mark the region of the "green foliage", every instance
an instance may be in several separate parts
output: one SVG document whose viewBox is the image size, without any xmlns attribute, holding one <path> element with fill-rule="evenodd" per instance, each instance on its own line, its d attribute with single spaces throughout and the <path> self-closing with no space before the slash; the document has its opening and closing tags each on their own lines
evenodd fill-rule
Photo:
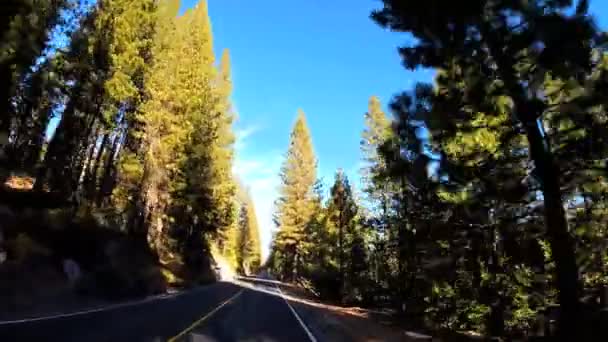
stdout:
<svg viewBox="0 0 608 342">
<path fill-rule="evenodd" d="M 316 180 L 316 168 L 317 164 L 313 149 L 311 137 L 306 122 L 304 112 L 299 110 L 291 135 L 289 147 L 280 174 L 282 183 L 279 192 L 279 197 L 276 202 L 275 222 L 279 228 L 272 245 L 284 258 L 281 262 L 280 274 L 286 278 L 295 279 L 299 276 L 302 265 L 302 258 L 307 252 L 310 242 L 309 237 L 306 233 L 307 224 L 313 216 L 315 207 L 315 200 L 314 187 Z"/>
<path fill-rule="evenodd" d="M 100 0 L 73 11 L 67 17 L 75 23 L 60 23 L 58 14 L 67 3 L 63 1 L 39 1 L 39 8 L 26 1 L 16 1 L 14 23 L 0 27 L 4 39 L 0 49 L 1 67 L 17 71 L 12 78 L 4 79 L 7 92 L 0 95 L 18 99 L 15 133 L 15 150 L 26 151 L 20 164 L 34 167 L 45 149 L 44 160 L 35 184 L 36 191 L 50 190 L 82 207 L 112 211 L 120 228 L 148 243 L 164 263 L 173 265 L 172 271 L 186 281 L 195 281 L 208 265 L 209 240 L 218 240 L 237 225 L 236 187 L 232 175 L 233 149 L 230 61 L 227 50 L 223 54 L 219 65 L 215 64 L 211 26 L 205 1 L 178 17 L 179 0 Z M 26 43 L 12 38 L 19 34 L 23 37 L 28 26 L 20 23 L 25 19 L 43 15 L 49 16 L 32 21 L 44 24 L 31 32 L 36 54 L 11 54 L 15 44 Z M 260 265 L 259 241 L 252 202 L 248 206 L 251 246 L 247 247 L 247 266 L 253 270 Z M 58 22 L 57 35 L 67 32 L 69 43 L 65 49 L 42 53 L 49 31 Z M 48 146 L 42 146 L 42 138 L 51 115 L 60 114 L 59 125 Z M 24 73 L 40 56 L 40 63 L 28 74 Z"/>
<path fill-rule="evenodd" d="M 241 274 L 256 274 L 261 265 L 261 248 L 258 223 L 254 205 L 249 192 L 243 185 L 238 183 L 237 200 L 238 212 L 237 218 L 232 226 L 225 230 L 217 242 L 222 246 L 223 254 L 232 265 L 237 272 Z"/>
<path fill-rule="evenodd" d="M 336 243 L 335 247 L 329 247 L 332 254 L 332 258 L 336 261 L 338 268 L 338 276 L 340 284 L 340 297 L 344 300 L 359 297 L 356 292 L 361 292 L 361 278 L 363 278 L 366 267 L 366 252 L 363 239 L 361 235 L 361 229 L 358 225 L 357 218 L 357 214 L 358 208 L 352 193 L 352 189 L 346 176 L 342 170 L 337 170 L 334 183 L 331 188 L 326 210 L 329 238 Z"/>
<path fill-rule="evenodd" d="M 379 147 L 383 145 L 392 135 L 390 121 L 382 110 L 380 100 L 374 96 L 369 99 L 368 110 L 364 117 L 365 128 L 362 134 L 360 145 L 362 155 L 362 159 L 365 165 L 361 171 L 364 190 L 369 198 L 370 205 L 377 209 L 381 209 L 384 203 L 386 196 L 386 186 L 377 187 L 381 185 L 377 180 L 385 172 L 386 168 L 384 161 L 379 154 Z"/>
<path fill-rule="evenodd" d="M 0 74 L 3 78 L 0 82 L 0 136 L 7 141 L 0 141 L 3 147 L 8 144 L 8 136 L 11 129 L 12 120 L 19 116 L 17 110 L 13 105 L 13 100 L 18 94 L 19 82 L 29 74 L 32 67 L 36 65 L 36 60 L 42 55 L 48 43 L 50 32 L 58 25 L 62 24 L 61 14 L 71 2 L 66 0 L 12 0 L 3 5 L 3 21 L 0 25 Z M 5 151 L 0 151 L 1 158 Z"/>
<path fill-rule="evenodd" d="M 345 174 L 338 170 L 326 200 L 317 172 L 317 163 L 304 113 L 299 110 L 282 167 L 275 217 L 277 228 L 267 266 L 281 278 L 310 284 L 320 296 L 347 303 L 395 307 L 409 323 L 433 329 L 472 330 L 478 333 L 516 339 L 535 330 L 537 316 L 556 304 L 560 306 L 560 333 L 568 339 L 577 331 L 581 340 L 593 332 L 582 308 L 597 309 L 601 291 L 608 286 L 608 247 L 606 157 L 608 150 L 607 84 L 608 56 L 600 45 L 605 43 L 587 11 L 587 1 L 520 1 L 512 0 L 444 2 L 386 0 L 371 17 L 382 26 L 412 35 L 411 45 L 399 49 L 406 68 L 433 67 L 438 73 L 433 85 L 420 84 L 391 100 L 389 119 L 377 97 L 370 97 L 361 136 L 363 203 L 359 203 Z M 34 191 L 48 191 L 82 211 L 100 213 L 143 245 L 149 246 L 178 282 L 208 280 L 210 246 L 216 247 L 240 273 L 255 273 L 262 266 L 259 228 L 251 195 L 232 176 L 234 149 L 231 61 L 228 49 L 218 59 L 214 54 L 211 24 L 205 0 L 179 16 L 178 0 L 101 0 L 82 6 L 71 0 L 11 0 L 0 29 L 0 144 L 8 146 L 0 154 L 15 169 L 39 170 Z M 135 288 L 128 275 L 137 271 L 136 267 L 113 272 L 100 271 L 100 279 Z M 60 115 L 58 128 L 47 145 L 44 138 L 51 116 Z M 64 31 L 69 44 L 59 50 L 52 46 L 62 35 Z M 29 241 L 16 239 L 23 249 L 36 251 Z"/>
<path fill-rule="evenodd" d="M 582 260 L 600 260 L 599 255 L 591 252 L 603 244 L 598 240 L 581 238 L 593 220 L 592 207 L 604 201 L 598 186 L 603 181 L 590 175 L 606 154 L 606 143 L 595 138 L 604 131 L 605 100 L 596 92 L 606 85 L 599 80 L 605 69 L 604 58 L 598 48 L 603 40 L 587 11 L 587 1 L 581 1 L 575 8 L 570 1 L 497 1 L 457 3 L 438 10 L 436 2 L 395 1 L 385 0 L 383 7 L 371 15 L 382 26 L 413 35 L 415 39 L 411 45 L 399 49 L 407 68 L 425 67 L 438 69 L 435 86 L 416 86 L 413 100 L 397 99 L 394 108 L 401 112 L 404 107 L 413 107 L 408 116 L 398 115 L 398 126 L 407 127 L 412 120 L 422 121 L 432 137 L 428 150 L 441 157 L 437 164 L 435 178 L 441 186 L 429 185 L 439 191 L 435 206 L 444 211 L 441 220 L 427 223 L 437 227 L 420 236 L 420 227 L 415 227 L 415 245 L 420 245 L 422 237 L 448 239 L 451 248 L 441 251 L 451 258 L 452 272 L 443 275 L 463 282 L 455 284 L 453 298 L 447 295 L 455 310 L 456 328 L 471 328 L 487 334 L 516 336 L 529 329 L 536 313 L 556 300 L 560 306 L 560 327 L 562 336 L 579 337 L 587 330 L 581 317 L 579 267 Z M 399 200 L 411 207 L 420 198 L 415 192 L 429 190 L 409 177 L 410 183 L 419 188 Z M 435 279 L 439 276 L 426 267 L 423 278 Z M 404 164 L 398 171 L 410 173 L 415 171 Z M 408 144 L 403 135 L 397 134 L 402 147 Z M 588 197 L 586 209 L 576 203 Z M 423 254 L 432 261 L 432 254 L 428 250 Z M 584 220 L 573 211 L 587 214 Z M 586 196 L 585 188 L 596 190 Z M 411 160 L 406 152 L 403 160 Z M 429 16 L 434 20 L 419 20 Z"/>
</svg>

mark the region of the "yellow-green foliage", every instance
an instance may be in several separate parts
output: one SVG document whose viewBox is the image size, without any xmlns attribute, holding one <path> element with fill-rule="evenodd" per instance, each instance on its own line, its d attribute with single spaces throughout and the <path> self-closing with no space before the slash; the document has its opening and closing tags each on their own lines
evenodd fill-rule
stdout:
<svg viewBox="0 0 608 342">
<path fill-rule="evenodd" d="M 466 130 L 460 127 L 453 139 L 443 145 L 444 150 L 450 157 L 466 159 L 468 166 L 472 166 L 484 160 L 485 156 L 489 154 L 496 158 L 501 155 L 500 137 L 502 132 L 501 128 L 508 124 L 508 118 L 507 114 L 493 115 L 488 115 L 481 113 L 477 113 L 472 121 L 466 124 Z M 472 156 L 477 153 L 480 154 L 476 157 Z"/>
<path fill-rule="evenodd" d="M 292 131 L 288 151 L 281 170 L 281 185 L 279 189 L 279 197 L 276 204 L 275 220 L 280 228 L 274 240 L 274 248 L 281 251 L 285 256 L 287 268 L 293 267 L 298 258 L 302 256 L 302 245 L 308 240 L 305 229 L 314 212 L 314 201 L 315 197 L 314 190 L 316 179 L 316 168 L 317 164 L 313 149 L 310 133 L 306 123 L 304 112 L 300 110 Z M 284 270 L 285 275 L 293 275 L 291 270 Z"/>
</svg>

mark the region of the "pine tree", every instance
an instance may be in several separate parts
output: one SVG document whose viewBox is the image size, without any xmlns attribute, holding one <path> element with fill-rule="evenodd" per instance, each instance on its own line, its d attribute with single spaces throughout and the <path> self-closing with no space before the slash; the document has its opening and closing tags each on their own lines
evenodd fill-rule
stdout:
<svg viewBox="0 0 608 342">
<path fill-rule="evenodd" d="M 182 159 L 178 159 L 178 173 L 172 189 L 172 196 L 176 199 L 172 205 L 172 217 L 184 228 L 188 227 L 188 231 L 180 234 L 185 254 L 184 261 L 196 270 L 201 266 L 203 249 L 201 245 L 205 235 L 213 235 L 234 225 L 237 212 L 235 197 L 236 188 L 231 174 L 233 149 L 232 116 L 229 110 L 229 87 L 217 82 L 218 74 L 215 67 L 212 43 L 211 26 L 205 2 L 200 2 L 195 9 L 185 14 L 178 22 L 178 30 L 185 44 L 177 50 L 176 57 L 180 61 L 177 73 L 180 77 L 179 82 L 179 91 L 175 98 L 182 102 L 181 114 L 187 131 Z M 220 73 L 223 80 L 229 80 L 229 75 Z M 230 70 L 225 65 L 224 70 Z"/>
<path fill-rule="evenodd" d="M 370 213 L 366 216 L 367 226 L 371 229 L 373 237 L 372 241 L 373 247 L 371 259 L 374 269 L 375 280 L 378 286 L 385 287 L 388 281 L 389 266 L 387 261 L 391 259 L 391 252 L 389 248 L 389 235 L 391 219 L 391 207 L 390 203 L 391 191 L 394 191 L 392 183 L 386 179 L 387 167 L 380 150 L 391 138 L 394 134 L 391 125 L 391 121 L 381 108 L 380 100 L 373 95 L 369 100 L 368 109 L 364 116 L 364 128 L 360 145 L 363 166 L 361 170 L 363 190 L 366 195 L 366 203 Z"/>
<path fill-rule="evenodd" d="M 312 284 L 321 297 L 333 300 L 340 299 L 340 282 L 336 255 L 337 237 L 336 231 L 329 222 L 329 213 L 325 205 L 323 196 L 324 192 L 323 184 L 323 180 L 317 180 L 314 186 L 314 195 L 312 201 L 313 211 L 313 215 L 307 223 L 305 228 L 306 240 L 301 242 L 305 252 L 302 256 L 302 272 L 301 276 Z"/>
<path fill-rule="evenodd" d="M 357 215 L 357 208 L 348 179 L 342 170 L 337 170 L 334 183 L 330 190 L 330 196 L 327 209 L 328 213 L 328 220 L 333 228 L 333 232 L 337 238 L 337 245 L 335 251 L 335 255 L 338 265 L 338 271 L 342 298 L 347 295 L 348 288 L 346 281 L 351 281 L 354 274 L 350 268 L 353 263 L 351 256 L 355 244 L 359 242 L 359 238 L 356 233 L 357 227 L 356 219 Z"/>
<path fill-rule="evenodd" d="M 238 223 L 238 235 L 236 249 L 236 260 L 237 270 L 239 273 L 246 274 L 255 273 L 260 265 L 260 246 L 257 223 L 257 219 L 254 211 L 253 204 L 250 199 L 248 194 L 246 193 L 240 204 L 240 209 Z"/>
<path fill-rule="evenodd" d="M 86 154 L 79 151 L 86 151 L 90 136 L 96 133 L 95 127 L 107 125 L 135 125 L 130 118 L 138 105 L 140 94 L 143 90 L 142 78 L 146 65 L 153 25 L 154 0 L 106 0 L 98 3 L 81 25 L 81 30 L 74 35 L 67 59 L 71 66 L 67 81 L 73 83 L 55 135 L 49 144 L 45 160 L 45 171 L 37 178 L 38 188 L 48 179 L 50 189 L 63 194 L 67 197 L 72 197 L 79 186 L 82 171 L 92 158 L 87 158 Z M 113 159 L 109 164 L 113 165 Z"/>
<path fill-rule="evenodd" d="M 99 91 L 107 70 L 96 63 L 105 59 L 107 55 L 93 47 L 93 42 L 100 44 L 94 27 L 95 19 L 99 13 L 98 9 L 94 9 L 83 18 L 79 30 L 73 33 L 68 51 L 65 58 L 70 67 L 70 72 L 62 76 L 64 84 L 73 83 L 67 90 L 67 94 L 59 123 L 53 136 L 47 147 L 43 166 L 40 170 L 36 180 L 35 188 L 40 191 L 47 182 L 50 191 L 55 191 L 68 198 L 72 197 L 76 188 L 75 176 L 76 172 L 72 167 L 77 158 L 78 148 L 84 137 L 83 133 L 95 119 L 95 114 L 91 109 L 89 96 Z M 93 58 L 94 53 L 99 51 L 99 58 Z"/>
<path fill-rule="evenodd" d="M 0 100 L 10 105 L 10 118 L 1 117 L 0 126 L 12 125 L 13 148 L 20 153 L 17 162 L 24 167 L 35 168 L 41 153 L 45 156 L 34 186 L 39 191 L 51 190 L 57 195 L 71 200 L 79 212 L 97 212 L 107 214 L 112 223 L 140 242 L 147 242 L 163 263 L 171 262 L 185 281 L 197 281 L 210 267 L 209 242 L 237 229 L 238 204 L 232 172 L 234 135 L 232 129 L 234 114 L 231 107 L 232 84 L 228 50 L 223 53 L 219 65 L 215 64 L 211 25 L 205 0 L 179 17 L 179 0 L 104 0 L 83 4 L 81 10 L 71 10 L 51 41 L 59 41 L 69 32 L 68 47 L 42 52 L 40 42 L 58 19 L 57 13 L 68 0 L 19 1 L 11 1 L 11 23 L 0 23 L 0 35 L 5 39 L 0 45 L 0 70 L 16 71 L 0 83 Z M 242 211 L 248 227 L 242 241 L 245 248 L 240 263 L 253 270 L 260 266 L 259 234 L 252 201 L 247 199 L 246 209 Z M 43 139 L 51 115 L 60 115 L 59 124 L 44 153 Z M 15 51 L 16 35 L 23 37 L 32 36 L 30 51 Z M 38 29 L 24 32 L 31 23 L 42 24 Z M 25 19 L 32 19 L 30 24 L 21 22 Z M 38 2 L 41 8 L 32 8 Z"/>
<path fill-rule="evenodd" d="M 143 140 L 141 145 L 133 144 L 133 148 L 125 146 L 117 163 L 118 185 L 112 192 L 112 204 L 128 215 L 130 231 L 146 234 L 153 247 L 160 248 L 160 243 L 166 224 L 163 220 L 170 200 L 170 180 L 177 170 L 184 141 L 184 135 L 188 132 L 184 126 L 184 118 L 180 115 L 181 106 L 178 95 L 180 81 L 177 68 L 177 64 L 173 62 L 182 37 L 177 35 L 176 27 L 177 11 L 180 2 L 169 0 L 158 3 L 157 19 L 151 52 L 152 65 L 145 75 L 145 100 L 132 118 L 133 125 L 128 128 L 131 141 Z"/>
<path fill-rule="evenodd" d="M 453 227 L 442 232 L 440 239 L 449 242 L 450 248 L 444 253 L 456 260 L 460 258 L 477 261 L 455 264 L 451 277 L 459 277 L 461 286 L 450 287 L 459 293 L 459 304 L 454 303 L 455 311 L 447 314 L 457 317 L 462 311 L 474 311 L 480 313 L 475 320 L 461 323 L 474 325 L 478 331 L 496 336 L 521 333 L 536 319 L 536 313 L 553 300 L 546 283 L 532 278 L 530 272 L 543 270 L 545 259 L 533 257 L 539 253 L 538 235 L 533 233 L 538 215 L 533 212 L 533 192 L 528 187 L 535 188 L 528 176 L 529 170 L 525 148 L 525 137 L 515 130 L 504 109 L 492 114 L 477 113 L 472 121 L 467 120 L 446 122 L 440 112 L 429 111 L 426 119 L 433 138 L 431 144 L 435 149 L 443 151 L 440 172 L 446 172 L 436 201 L 450 211 L 443 220 L 452 221 Z M 460 130 L 454 131 L 446 127 L 456 122 Z M 524 297 L 523 293 L 535 293 L 533 297 Z M 526 281 L 514 281 L 510 275 L 515 275 L 516 279 Z M 439 284 L 438 277 L 434 281 Z"/>
<path fill-rule="evenodd" d="M 215 243 L 218 244 L 224 255 L 232 264 L 235 270 L 241 274 L 247 274 L 256 273 L 261 264 L 261 249 L 258 224 L 253 201 L 247 188 L 241 182 L 237 182 L 237 193 L 236 200 L 238 208 L 238 216 L 233 225 L 219 234 L 221 238 L 216 238 Z"/>
<path fill-rule="evenodd" d="M 383 173 L 386 168 L 385 164 L 378 152 L 379 148 L 388 140 L 392 133 L 390 121 L 382 109 L 379 97 L 373 96 L 369 99 L 368 110 L 365 114 L 365 127 L 362 133 L 362 139 L 360 144 L 362 156 L 362 160 L 365 165 L 361 170 L 362 176 L 362 180 L 365 185 L 363 189 L 368 196 L 371 203 L 375 207 L 379 205 L 381 211 L 387 193 L 387 189 L 377 188 L 378 183 L 374 181 L 376 177 Z"/>
<path fill-rule="evenodd" d="M 247 226 L 248 228 L 246 238 L 248 248 L 247 251 L 247 261 L 249 272 L 252 274 L 256 274 L 261 265 L 261 244 L 259 228 L 254 202 L 252 200 L 251 195 L 247 190 L 246 194 L 245 207 L 247 214 Z"/>
<path fill-rule="evenodd" d="M 274 247 L 282 257 L 283 261 L 280 270 L 282 277 L 294 280 L 299 276 L 302 267 L 301 258 L 306 253 L 305 249 L 307 237 L 305 233 L 306 226 L 314 213 L 314 187 L 316 180 L 316 160 L 313 150 L 311 137 L 306 122 L 304 112 L 300 110 L 291 134 L 289 147 L 280 174 L 282 183 L 279 192 L 279 197 L 276 203 L 275 221 L 279 229 L 274 240 Z"/>
<path fill-rule="evenodd" d="M 237 194 L 236 184 L 233 179 L 231 167 L 234 153 L 233 146 L 235 140 L 232 125 L 234 118 L 231 106 L 231 97 L 232 86 L 229 51 L 225 49 L 222 54 L 218 69 L 218 73 L 212 81 L 214 85 L 212 99 L 214 106 L 211 110 L 210 114 L 213 119 L 213 125 L 215 140 L 211 148 L 211 154 L 213 169 L 212 179 L 209 180 L 213 187 L 212 192 L 215 196 L 216 201 L 214 207 L 219 215 L 212 219 L 218 225 L 216 229 L 221 233 L 224 230 L 229 229 L 234 222 L 234 217 L 222 215 L 222 212 L 226 213 L 237 210 L 233 206 L 233 200 Z"/>
<path fill-rule="evenodd" d="M 588 1 L 582 1 L 573 9 L 571 1 L 535 1 L 522 3 L 518 1 L 484 2 L 471 2 L 438 9 L 436 2 L 386 1 L 382 9 L 373 13 L 373 18 L 379 23 L 397 31 L 408 32 L 418 39 L 414 45 L 400 49 L 406 65 L 411 68 L 421 66 L 445 69 L 449 77 L 437 81 L 447 89 L 438 95 L 443 98 L 442 109 L 447 114 L 471 118 L 478 113 L 496 113 L 497 99 L 504 97 L 508 99 L 508 112 L 524 130 L 528 146 L 528 153 L 535 166 L 534 175 L 539 181 L 544 203 L 546 234 L 555 263 L 555 284 L 559 291 L 559 302 L 561 307 L 560 326 L 563 336 L 574 336 L 579 322 L 579 280 L 573 241 L 568 226 L 560 183 L 560 171 L 543 127 L 543 120 L 553 106 L 542 92 L 542 85 L 548 76 L 569 80 L 576 82 L 584 79 L 593 64 L 591 50 L 599 44 L 599 35 L 591 17 L 587 15 Z M 453 81 L 452 74 L 460 74 L 463 87 L 459 87 Z M 418 20 L 427 15 L 433 15 L 433 22 Z"/>
<path fill-rule="evenodd" d="M 57 25 L 61 25 L 61 12 L 68 6 L 68 1 L 62 0 L 46 0 L 42 1 L 26 0 L 11 0 L 2 5 L 2 22 L 0 26 L 0 75 L 2 75 L 0 82 L 0 159 L 5 153 L 4 149 L 8 147 L 12 121 L 17 116 L 17 109 L 13 105 L 14 98 L 17 94 L 19 84 L 29 73 L 31 67 L 35 66 L 37 59 L 42 56 L 43 52 L 47 45 L 51 30 Z"/>
<path fill-rule="evenodd" d="M 13 148 L 15 152 L 13 158 L 18 167 L 24 170 L 32 171 L 40 161 L 41 154 L 45 141 L 46 129 L 54 112 L 61 101 L 63 84 L 62 73 L 63 75 L 64 53 L 57 53 L 51 56 L 24 80 L 20 86 L 16 109 L 18 116 L 18 121 L 13 133 L 14 139 Z"/>
<path fill-rule="evenodd" d="M 109 70 L 108 75 L 103 85 L 103 89 L 106 93 L 106 99 L 100 106 L 98 115 L 103 123 L 104 141 L 108 142 L 106 135 L 113 131 L 121 146 L 120 157 L 116 161 L 114 153 L 107 153 L 105 164 L 111 168 L 104 171 L 102 183 L 109 183 L 111 175 L 115 175 L 122 187 L 119 191 L 129 188 L 130 198 L 137 198 L 135 191 L 140 190 L 138 185 L 141 179 L 143 154 L 142 127 L 141 117 L 138 112 L 146 94 L 144 81 L 148 75 L 150 65 L 154 63 L 155 54 L 152 50 L 156 37 L 164 29 L 160 23 L 164 14 L 157 10 L 159 6 L 167 6 L 167 1 L 135 0 L 104 0 L 100 4 L 102 10 L 95 24 L 102 37 L 106 35 L 111 39 L 107 47 Z M 115 189 L 106 189 L 99 197 L 108 197 Z M 141 230 L 137 223 L 132 220 L 134 231 Z M 88 180 L 96 179 L 97 174 L 90 174 Z M 97 163 L 93 168 L 100 168 Z M 111 147 L 109 143 L 103 147 Z"/>
</svg>

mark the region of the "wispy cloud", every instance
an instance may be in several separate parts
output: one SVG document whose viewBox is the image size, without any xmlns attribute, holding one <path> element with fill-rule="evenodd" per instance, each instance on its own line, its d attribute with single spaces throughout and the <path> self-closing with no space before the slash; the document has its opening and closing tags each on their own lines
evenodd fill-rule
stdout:
<svg viewBox="0 0 608 342">
<path fill-rule="evenodd" d="M 261 126 L 253 125 L 249 126 L 235 129 L 235 150 L 240 151 L 246 148 L 246 144 L 249 137 L 250 137 L 257 132 L 261 130 Z"/>
</svg>

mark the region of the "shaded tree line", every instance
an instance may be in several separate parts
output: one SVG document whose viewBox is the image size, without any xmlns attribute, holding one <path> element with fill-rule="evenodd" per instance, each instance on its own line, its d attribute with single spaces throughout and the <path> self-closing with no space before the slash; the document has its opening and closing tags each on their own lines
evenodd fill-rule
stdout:
<svg viewBox="0 0 608 342">
<path fill-rule="evenodd" d="M 232 168 L 234 135 L 231 126 L 235 119 L 230 100 L 232 88 L 229 52 L 225 49 L 218 63 L 214 55 L 211 26 L 205 0 L 178 16 L 181 3 L 176 0 L 108 0 L 88 1 L 66 0 L 14 0 L 2 5 L 4 20 L 1 28 L 0 60 L 2 113 L 0 123 L 3 175 L 24 173 L 36 176 L 33 192 L 48 193 L 70 204 L 78 212 L 100 213 L 117 228 L 148 243 L 163 262 L 178 261 L 185 277 L 195 280 L 202 269 L 209 268 L 209 243 L 225 245 L 226 233 L 239 222 L 239 205 L 252 207 L 251 199 L 239 202 Z M 245 242 L 254 253 L 247 259 L 254 269 L 259 262 L 258 232 L 249 234 Z M 250 209 L 242 209 L 249 226 L 253 226 Z"/>
<path fill-rule="evenodd" d="M 261 264 L 261 246 L 259 229 L 255 206 L 248 188 L 241 183 L 237 181 L 237 218 L 229 228 L 221 232 L 222 235 L 219 240 L 218 251 L 221 255 L 225 256 L 232 267 L 238 274 L 249 275 L 255 275 L 259 271 Z"/>
</svg>

